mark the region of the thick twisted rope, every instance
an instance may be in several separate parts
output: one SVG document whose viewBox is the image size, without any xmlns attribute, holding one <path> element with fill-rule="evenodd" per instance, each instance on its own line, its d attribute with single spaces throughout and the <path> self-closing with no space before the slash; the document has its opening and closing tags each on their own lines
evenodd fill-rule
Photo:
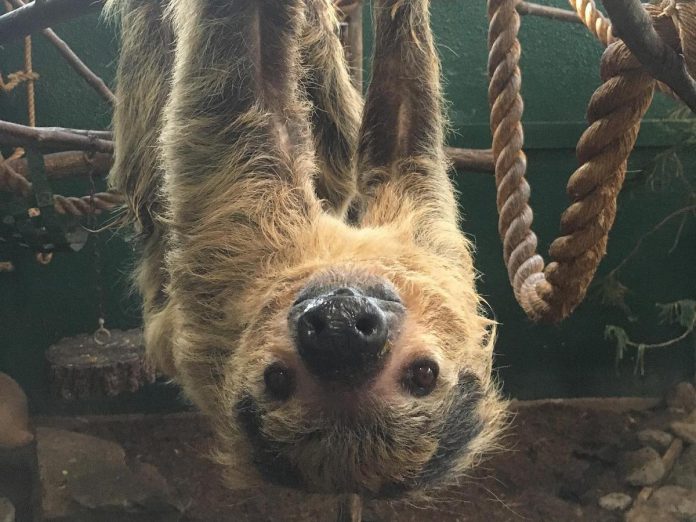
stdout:
<svg viewBox="0 0 696 522">
<path fill-rule="evenodd" d="M 531 228 L 533 213 L 528 203 L 530 188 L 525 178 L 527 161 L 523 150 L 521 79 L 519 61 L 521 50 L 517 36 L 521 20 L 515 8 L 516 0 L 489 0 L 489 102 L 491 106 L 491 123 L 498 195 L 499 232 L 504 244 L 504 257 L 516 298 L 532 320 L 558 321 L 568 316 L 584 297 L 588 286 L 605 251 L 608 233 L 613 224 L 616 212 L 616 200 L 625 176 L 628 155 L 634 146 L 642 117 L 651 103 L 655 83 L 621 41 L 611 44 L 603 56 L 601 72 L 604 83 L 593 95 L 588 110 L 589 126 L 578 143 L 577 155 L 581 165 L 568 181 L 567 192 L 572 202 L 561 218 L 561 236 L 551 244 L 550 253 L 553 261 L 545 268 L 543 259 L 536 253 L 537 239 Z"/>
<path fill-rule="evenodd" d="M 583 23 L 598 40 L 605 46 L 607 46 L 614 41 L 614 37 L 612 33 L 612 28 L 610 20 L 605 17 L 597 8 L 594 0 L 569 0 L 570 4 L 577 13 Z"/>
<path fill-rule="evenodd" d="M 569 3 L 576 12 L 583 23 L 595 38 L 606 47 L 618 39 L 613 35 L 611 21 L 598 9 L 594 0 L 569 0 Z M 675 94 L 671 88 L 662 82 L 657 82 L 657 89 L 664 94 L 679 101 L 679 97 Z M 665 0 L 668 4 L 676 0 Z"/>
</svg>

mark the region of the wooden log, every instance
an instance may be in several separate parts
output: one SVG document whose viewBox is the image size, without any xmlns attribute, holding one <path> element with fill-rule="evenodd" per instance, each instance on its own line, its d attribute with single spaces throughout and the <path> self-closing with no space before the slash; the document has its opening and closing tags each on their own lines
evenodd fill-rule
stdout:
<svg viewBox="0 0 696 522">
<path fill-rule="evenodd" d="M 146 384 L 154 382 L 156 377 L 155 370 L 146 362 L 143 338 L 141 330 L 131 330 L 127 331 L 113 330 L 110 337 L 103 339 L 103 344 L 99 344 L 93 335 L 85 334 L 63 339 L 49 348 L 46 356 L 50 366 L 50 388 L 53 395 L 65 399 L 80 399 L 100 397 L 113 397 L 122 393 L 136 391 Z"/>
<path fill-rule="evenodd" d="M 113 160 L 112 155 L 107 153 L 96 153 L 90 158 L 87 152 L 81 151 L 67 151 L 58 153 L 46 154 L 44 157 L 46 176 L 52 180 L 57 180 L 75 177 L 89 176 L 90 172 L 99 177 L 105 176 L 110 170 Z M 12 160 L 6 160 L 6 164 L 10 166 L 14 171 L 23 176 L 30 178 L 26 157 Z"/>
</svg>

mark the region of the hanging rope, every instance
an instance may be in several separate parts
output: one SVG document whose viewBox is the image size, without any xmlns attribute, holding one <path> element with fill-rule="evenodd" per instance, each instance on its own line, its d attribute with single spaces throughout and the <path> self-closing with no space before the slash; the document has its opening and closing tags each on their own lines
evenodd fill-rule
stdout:
<svg viewBox="0 0 696 522">
<path fill-rule="evenodd" d="M 8 81 L 4 81 L 0 73 L 0 89 L 4 92 L 10 92 L 20 84 L 26 82 L 27 92 L 28 125 L 32 127 L 36 127 L 35 88 L 34 83 L 40 76 L 33 72 L 32 53 L 32 41 L 30 35 L 24 38 L 24 70 L 9 74 L 7 77 Z M 12 11 L 14 8 L 11 3 L 5 0 L 4 4 L 7 12 Z"/>
<path fill-rule="evenodd" d="M 24 73 L 28 78 L 26 82 L 27 91 L 28 126 L 33 127 L 37 126 L 36 125 L 35 87 L 34 82 L 35 81 L 31 76 L 33 75 L 32 52 L 32 40 L 30 35 L 24 38 L 24 56 L 25 68 Z"/>
<path fill-rule="evenodd" d="M 4 80 L 0 72 L 0 90 L 6 93 L 10 92 L 22 83 L 38 80 L 39 75 L 33 72 L 31 65 L 31 49 L 29 49 L 29 68 L 27 68 L 27 62 L 26 58 L 27 52 L 25 43 L 25 71 L 18 71 L 7 75 L 7 81 Z M 14 10 L 13 7 L 9 2 L 5 1 L 4 4 L 7 12 Z M 33 84 L 31 88 L 33 94 Z"/>
<path fill-rule="evenodd" d="M 617 39 L 613 34 L 611 21 L 598 9 L 594 0 L 569 0 L 571 7 L 575 10 L 582 22 L 594 37 L 606 47 Z M 670 87 L 661 82 L 657 82 L 657 87 L 660 92 L 674 99 L 680 100 Z"/>
<path fill-rule="evenodd" d="M 561 236 L 550 245 L 551 262 L 546 266 L 536 251 L 537 238 L 531 229 L 533 214 L 529 204 L 530 188 L 525 178 L 527 162 L 523 150 L 521 79 L 519 61 L 521 50 L 517 36 L 521 20 L 515 8 L 517 0 L 489 0 L 489 97 L 499 216 L 499 231 L 504 247 L 504 257 L 516 298 L 532 320 L 558 321 L 568 316 L 582 300 L 599 263 L 605 253 L 607 238 L 616 214 L 616 200 L 625 176 L 628 157 L 635 143 L 641 120 L 650 105 L 656 82 L 643 68 L 621 41 L 610 43 L 602 58 L 601 73 L 603 83 L 592 96 L 587 112 L 589 126 L 580 139 L 576 152 L 581 165 L 569 179 L 567 191 L 572 203 L 561 217 Z M 683 17 L 680 27 L 683 41 L 696 42 L 693 2 L 675 2 L 675 12 Z M 599 38 L 611 39 L 611 33 L 603 18 L 592 16 L 594 3 L 584 1 L 577 4 L 583 18 Z M 647 5 L 657 31 L 668 43 L 678 47 L 664 23 L 664 5 L 659 7 Z"/>
</svg>

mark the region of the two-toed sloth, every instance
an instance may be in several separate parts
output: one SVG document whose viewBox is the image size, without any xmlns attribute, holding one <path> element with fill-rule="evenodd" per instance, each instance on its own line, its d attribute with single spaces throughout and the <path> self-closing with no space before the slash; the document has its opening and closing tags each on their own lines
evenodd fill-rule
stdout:
<svg viewBox="0 0 696 522">
<path fill-rule="evenodd" d="M 212 421 L 217 437 L 217 455 L 231 487 L 251 487 L 267 482 L 314 492 L 353 492 L 372 497 L 394 497 L 451 483 L 471 466 L 496 438 L 503 409 L 491 377 L 493 325 L 484 315 L 476 288 L 470 243 L 459 230 L 457 205 L 444 153 L 440 66 L 431 34 L 427 0 L 375 0 L 375 43 L 372 77 L 365 102 L 352 86 L 337 33 L 337 22 L 331 0 L 109 0 L 109 9 L 121 18 L 122 38 L 115 120 L 116 157 L 110 183 L 125 194 L 141 248 L 136 280 L 144 301 L 145 336 L 149 356 Z"/>
</svg>

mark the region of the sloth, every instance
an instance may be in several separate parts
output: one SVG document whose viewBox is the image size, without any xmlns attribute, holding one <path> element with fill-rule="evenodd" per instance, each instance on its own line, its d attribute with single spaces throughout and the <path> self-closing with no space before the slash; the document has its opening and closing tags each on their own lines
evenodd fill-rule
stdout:
<svg viewBox="0 0 696 522">
<path fill-rule="evenodd" d="M 438 58 L 431 33 L 428 0 L 374 0 L 375 41 L 371 81 L 364 100 L 352 83 L 338 35 L 337 15 L 330 0 L 108 0 L 107 11 L 121 20 L 121 48 L 114 128 L 116 152 L 109 183 L 127 197 L 126 213 L 134 227 L 139 256 L 134 281 L 143 298 L 144 331 L 148 356 L 209 419 L 216 435 L 215 456 L 230 488 L 250 488 L 269 484 L 324 494 L 356 493 L 371 498 L 395 498 L 450 485 L 465 473 L 496 443 L 505 409 L 490 373 L 495 329 L 478 296 L 470 242 L 459 228 L 458 209 L 444 149 L 445 125 Z"/>
</svg>

